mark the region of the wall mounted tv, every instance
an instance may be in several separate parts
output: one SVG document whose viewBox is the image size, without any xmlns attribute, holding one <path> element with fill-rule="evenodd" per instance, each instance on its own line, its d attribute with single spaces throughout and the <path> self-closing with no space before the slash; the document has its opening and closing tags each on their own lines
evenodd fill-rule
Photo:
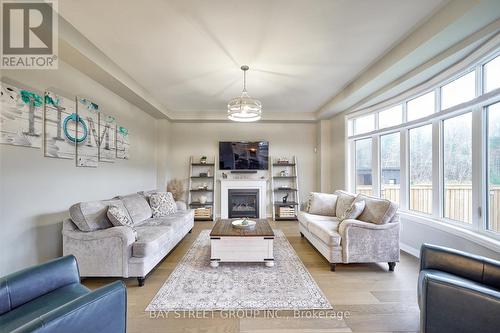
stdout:
<svg viewBox="0 0 500 333">
<path fill-rule="evenodd" d="M 269 143 L 266 141 L 260 141 L 256 142 L 219 142 L 219 170 L 268 170 L 269 147 Z"/>
</svg>

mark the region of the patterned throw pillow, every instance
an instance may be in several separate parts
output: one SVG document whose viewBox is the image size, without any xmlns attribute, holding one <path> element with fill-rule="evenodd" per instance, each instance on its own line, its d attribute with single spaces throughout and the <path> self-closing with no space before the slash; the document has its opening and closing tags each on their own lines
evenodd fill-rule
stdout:
<svg viewBox="0 0 500 333">
<path fill-rule="evenodd" d="M 107 216 L 110 221 L 113 225 L 114 226 L 123 226 L 130 227 L 133 231 L 136 238 L 137 238 L 137 233 L 134 226 L 133 222 L 124 208 L 118 206 L 110 205 L 108 208 L 107 212 Z"/>
<path fill-rule="evenodd" d="M 176 212 L 176 204 L 171 192 L 158 192 L 151 194 L 150 199 L 150 204 L 154 218 L 167 216 Z"/>
<path fill-rule="evenodd" d="M 365 207 L 366 203 L 365 201 L 358 201 L 351 204 L 351 205 L 344 213 L 340 218 L 340 222 L 341 221 L 348 219 L 357 219 L 362 213 Z"/>
</svg>

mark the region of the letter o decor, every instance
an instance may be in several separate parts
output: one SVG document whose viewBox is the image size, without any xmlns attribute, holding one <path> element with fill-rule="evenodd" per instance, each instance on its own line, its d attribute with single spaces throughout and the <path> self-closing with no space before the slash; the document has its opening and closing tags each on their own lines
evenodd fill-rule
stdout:
<svg viewBox="0 0 500 333">
<path fill-rule="evenodd" d="M 76 143 L 80 143 L 86 140 L 88 133 L 87 125 L 85 124 L 84 120 L 75 113 L 72 113 L 72 114 L 66 117 L 63 123 L 63 127 L 65 136 L 72 142 Z M 79 138 L 77 137 L 73 137 L 69 132 L 67 126 L 70 121 L 76 122 L 80 123 L 83 129 L 83 136 Z"/>
</svg>

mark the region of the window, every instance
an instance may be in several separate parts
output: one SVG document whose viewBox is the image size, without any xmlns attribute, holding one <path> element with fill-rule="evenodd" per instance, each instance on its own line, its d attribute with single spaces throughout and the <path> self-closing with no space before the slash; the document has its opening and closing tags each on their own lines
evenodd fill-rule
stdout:
<svg viewBox="0 0 500 333">
<path fill-rule="evenodd" d="M 369 115 L 361 117 L 358 118 L 354 120 L 354 135 L 370 132 L 374 130 L 375 128 L 375 115 L 373 114 L 369 114 Z"/>
<path fill-rule="evenodd" d="M 380 151 L 381 197 L 395 202 L 400 203 L 400 178 L 401 174 L 400 165 L 400 132 L 384 135 L 380 136 Z"/>
<path fill-rule="evenodd" d="M 409 209 L 429 214 L 432 213 L 432 192 L 433 187 L 432 182 L 432 125 L 431 124 L 409 130 L 409 187 L 410 191 L 409 200 Z"/>
<path fill-rule="evenodd" d="M 443 170 L 444 192 L 443 200 L 444 206 L 444 217 L 454 220 L 467 223 L 472 223 L 472 114 L 471 112 L 452 118 L 443 121 Z"/>
<path fill-rule="evenodd" d="M 471 100 L 475 97 L 475 70 L 445 85 L 441 89 L 441 108 L 446 109 L 464 102 Z"/>
<path fill-rule="evenodd" d="M 421 96 L 407 102 L 407 120 L 410 121 L 425 117 L 434 113 L 435 111 L 435 91 L 430 92 L 425 94 Z"/>
<path fill-rule="evenodd" d="M 361 193 L 371 195 L 372 193 L 372 140 L 370 137 L 369 139 L 357 140 L 355 143 L 355 158 L 356 180 L 355 184 L 356 186 L 356 193 Z"/>
<path fill-rule="evenodd" d="M 394 126 L 398 125 L 402 123 L 402 113 L 403 109 L 401 104 L 400 104 L 386 110 L 379 112 L 379 127 L 380 129 Z"/>
<path fill-rule="evenodd" d="M 498 56 L 492 60 L 484 65 L 484 78 L 485 92 L 489 92 L 495 89 L 500 88 L 500 56 Z"/>
<path fill-rule="evenodd" d="M 488 107 L 487 112 L 487 164 L 488 170 L 487 174 L 488 182 L 488 218 L 487 229 L 493 231 L 500 232 L 500 103 L 498 103 Z"/>
</svg>

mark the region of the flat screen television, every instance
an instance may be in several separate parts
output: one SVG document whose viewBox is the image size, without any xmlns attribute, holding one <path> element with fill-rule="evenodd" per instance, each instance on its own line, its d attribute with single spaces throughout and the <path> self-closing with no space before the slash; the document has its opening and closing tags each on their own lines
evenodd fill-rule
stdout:
<svg viewBox="0 0 500 333">
<path fill-rule="evenodd" d="M 269 143 L 266 141 L 260 141 L 256 142 L 219 142 L 219 170 L 268 170 L 269 147 Z"/>
</svg>

